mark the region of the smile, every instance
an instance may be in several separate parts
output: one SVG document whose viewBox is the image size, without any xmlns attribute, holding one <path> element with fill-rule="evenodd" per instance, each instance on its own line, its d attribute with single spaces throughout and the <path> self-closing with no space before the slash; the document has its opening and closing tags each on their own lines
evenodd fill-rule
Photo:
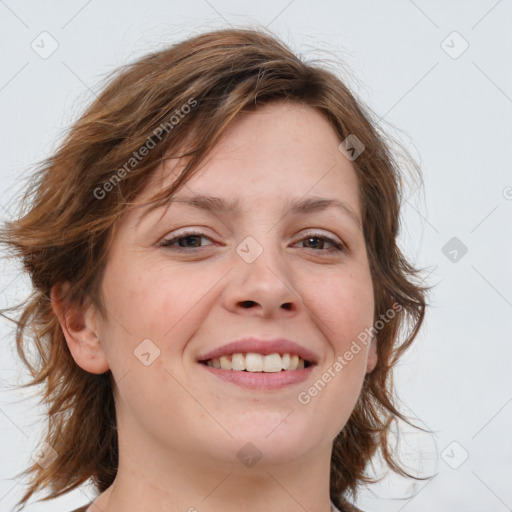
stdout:
<svg viewBox="0 0 512 512">
<path fill-rule="evenodd" d="M 282 354 L 276 353 L 265 355 L 257 353 L 233 353 L 235 354 L 221 356 L 218 358 L 209 359 L 203 363 L 209 366 L 217 369 L 252 372 L 275 373 L 286 371 L 301 370 L 310 366 L 310 363 L 301 358 L 297 355 L 288 353 Z"/>
</svg>

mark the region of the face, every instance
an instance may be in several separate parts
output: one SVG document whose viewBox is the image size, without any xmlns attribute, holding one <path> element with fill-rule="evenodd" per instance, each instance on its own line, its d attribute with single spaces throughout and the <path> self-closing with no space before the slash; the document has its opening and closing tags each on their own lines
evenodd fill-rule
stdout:
<svg viewBox="0 0 512 512">
<path fill-rule="evenodd" d="M 238 211 L 208 210 L 183 201 L 142 216 L 144 208 L 132 210 L 123 218 L 110 249 L 102 287 L 108 320 L 104 321 L 93 310 L 86 313 L 81 344 L 73 343 L 67 334 L 68 343 L 78 365 L 97 374 L 110 368 L 114 378 L 118 425 L 129 447 L 141 460 L 149 453 L 167 453 L 219 467 L 240 464 L 238 451 L 251 441 L 269 464 L 295 460 L 327 450 L 348 419 L 357 400 L 365 374 L 376 365 L 375 347 L 367 343 L 346 357 L 358 335 L 372 325 L 374 312 L 373 288 L 361 224 L 361 208 L 356 174 L 349 160 L 338 149 L 340 141 L 327 119 L 310 107 L 289 103 L 266 105 L 256 112 L 239 114 L 198 173 L 177 192 L 175 199 L 215 196 L 227 202 L 238 200 Z M 289 339 L 310 352 L 315 363 L 302 370 L 284 370 L 279 373 L 244 373 L 260 380 L 252 387 L 218 377 L 234 370 L 217 370 L 198 361 L 202 356 L 230 342 L 248 337 L 262 340 Z M 146 198 L 171 183 L 183 166 L 176 160 L 170 160 L 152 177 L 140 198 Z M 306 198 L 336 200 L 345 205 L 286 211 L 295 202 Z M 287 384 L 275 385 L 275 377 L 297 371 L 304 376 Z M 274 383 L 264 386 L 262 376 L 270 375 Z M 311 392 L 319 378 L 323 384 Z"/>
</svg>

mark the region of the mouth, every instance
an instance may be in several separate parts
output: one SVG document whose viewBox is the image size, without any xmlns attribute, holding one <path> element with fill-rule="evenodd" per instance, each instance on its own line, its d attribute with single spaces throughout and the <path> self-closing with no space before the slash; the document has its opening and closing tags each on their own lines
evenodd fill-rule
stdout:
<svg viewBox="0 0 512 512">
<path fill-rule="evenodd" d="M 309 379 L 315 368 L 319 363 L 319 356 L 302 344 L 284 338 L 268 339 L 259 339 L 251 337 L 236 340 L 225 345 L 211 350 L 198 356 L 196 360 L 203 369 L 214 378 L 226 382 L 230 385 L 237 385 L 245 388 L 259 391 L 266 390 L 281 390 L 288 387 L 292 388 Z"/>
<path fill-rule="evenodd" d="M 254 391 L 278 391 L 289 387 L 293 388 L 305 382 L 310 376 L 316 364 L 305 360 L 294 354 L 281 354 L 277 353 L 264 355 L 251 352 L 247 353 L 237 353 L 199 361 L 200 365 L 213 377 L 226 383 Z"/>
<path fill-rule="evenodd" d="M 252 352 L 246 353 L 236 353 L 199 361 L 200 363 L 212 368 L 238 372 L 255 373 L 274 373 L 291 372 L 306 369 L 314 365 L 314 363 L 303 359 L 296 354 L 284 353 L 261 354 Z"/>
</svg>

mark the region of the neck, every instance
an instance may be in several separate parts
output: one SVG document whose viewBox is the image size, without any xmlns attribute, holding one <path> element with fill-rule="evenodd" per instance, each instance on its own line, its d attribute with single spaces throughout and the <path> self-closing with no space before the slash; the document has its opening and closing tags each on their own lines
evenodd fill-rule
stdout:
<svg viewBox="0 0 512 512">
<path fill-rule="evenodd" d="M 265 457 L 249 468 L 242 464 L 205 458 L 204 453 L 191 453 L 189 446 L 182 453 L 174 451 L 166 455 L 163 449 L 153 451 L 147 446 L 125 443 L 120 440 L 119 465 L 115 481 L 94 503 L 99 508 L 90 507 L 90 512 L 135 512 L 142 509 L 154 512 L 238 512 L 242 510 L 246 512 L 295 512 L 302 509 L 311 512 L 331 512 L 329 489 L 329 480 L 331 451 L 328 445 L 317 451 L 301 458 L 281 464 L 265 462 Z"/>
</svg>

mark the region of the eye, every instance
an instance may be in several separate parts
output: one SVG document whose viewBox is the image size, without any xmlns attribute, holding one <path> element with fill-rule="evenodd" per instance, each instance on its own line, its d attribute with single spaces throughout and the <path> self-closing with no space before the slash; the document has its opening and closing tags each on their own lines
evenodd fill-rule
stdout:
<svg viewBox="0 0 512 512">
<path fill-rule="evenodd" d="M 210 240 L 212 240 L 201 232 L 193 231 L 187 231 L 169 239 L 164 239 L 160 244 L 160 246 L 165 247 L 172 247 L 178 250 L 196 249 L 197 248 L 202 247 L 200 240 L 203 238 Z M 179 244 L 176 247 L 176 242 Z M 199 242 L 199 245 L 196 243 Z"/>
<path fill-rule="evenodd" d="M 204 246 L 201 242 L 201 238 L 212 240 L 202 232 L 192 230 L 183 232 L 178 235 L 171 238 L 162 240 L 160 244 L 161 247 L 172 248 L 179 251 L 182 250 L 194 250 Z M 346 249 L 344 245 L 335 239 L 319 233 L 309 233 L 297 243 L 306 242 L 312 245 L 320 245 L 320 247 L 304 247 L 322 252 L 345 251 Z M 324 249 L 325 243 L 333 245 L 333 247 L 329 249 Z"/>
<path fill-rule="evenodd" d="M 297 243 L 306 242 L 313 245 L 318 245 L 317 241 L 321 241 L 319 249 L 323 252 L 341 251 L 345 251 L 345 246 L 341 243 L 335 239 L 324 235 L 319 233 L 309 233 Z M 324 250 L 325 241 L 334 247 L 330 249 Z M 310 248 L 309 246 L 305 248 Z"/>
</svg>

